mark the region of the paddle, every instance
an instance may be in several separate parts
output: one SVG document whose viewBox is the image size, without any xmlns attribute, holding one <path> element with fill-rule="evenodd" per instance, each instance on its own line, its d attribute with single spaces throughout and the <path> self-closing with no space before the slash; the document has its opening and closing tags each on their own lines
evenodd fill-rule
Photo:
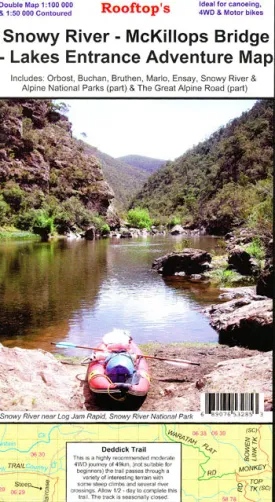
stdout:
<svg viewBox="0 0 275 502">
<path fill-rule="evenodd" d="M 176 365 L 183 364 L 195 365 L 199 366 L 201 364 L 199 363 L 190 361 L 176 358 L 174 359 L 155 356 L 146 355 L 142 354 L 141 358 L 142 357 L 146 359 L 150 359 L 159 360 L 164 362 L 171 363 Z M 59 342 L 57 343 L 51 342 L 52 345 L 54 345 L 59 348 L 78 348 L 96 351 L 101 352 L 107 352 L 103 349 L 92 347 L 76 345 L 68 342 Z"/>
</svg>

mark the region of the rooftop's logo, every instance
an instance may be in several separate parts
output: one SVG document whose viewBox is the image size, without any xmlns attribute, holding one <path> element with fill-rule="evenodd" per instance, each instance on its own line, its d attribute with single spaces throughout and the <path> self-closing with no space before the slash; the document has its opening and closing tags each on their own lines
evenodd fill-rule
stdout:
<svg viewBox="0 0 275 502">
<path fill-rule="evenodd" d="M 169 14 L 171 9 L 170 6 L 162 3 L 163 2 L 156 3 L 156 5 L 142 5 L 139 3 L 133 2 L 129 4 L 121 5 L 116 5 L 109 2 L 101 2 L 101 13 L 106 14 L 148 14 L 153 17 L 160 13 Z"/>
</svg>

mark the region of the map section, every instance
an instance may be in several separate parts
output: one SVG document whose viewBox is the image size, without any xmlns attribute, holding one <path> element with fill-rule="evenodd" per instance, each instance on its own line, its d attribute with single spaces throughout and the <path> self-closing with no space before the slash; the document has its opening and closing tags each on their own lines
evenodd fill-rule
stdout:
<svg viewBox="0 0 275 502">
<path fill-rule="evenodd" d="M 175 502 L 209 502 L 272 502 L 272 426 L 267 424 L 140 424 L 0 424 L 0 502 L 76 502 L 83 500 L 147 501 L 152 500 Z"/>
</svg>

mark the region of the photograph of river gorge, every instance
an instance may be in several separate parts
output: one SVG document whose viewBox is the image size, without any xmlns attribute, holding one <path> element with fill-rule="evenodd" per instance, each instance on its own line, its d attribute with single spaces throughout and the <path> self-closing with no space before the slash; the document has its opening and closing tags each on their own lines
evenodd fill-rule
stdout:
<svg viewBox="0 0 275 502">
<path fill-rule="evenodd" d="M 273 203 L 272 148 L 273 100 L 66 100 L 0 99 L 0 410 L 43 410 L 47 411 L 102 410 L 200 411 L 201 393 L 264 393 L 264 411 L 272 411 L 272 352 L 273 244 L 272 225 Z M 241 411 L 252 413 L 255 399 L 249 399 Z M 232 405 L 225 403 L 224 412 Z"/>
</svg>

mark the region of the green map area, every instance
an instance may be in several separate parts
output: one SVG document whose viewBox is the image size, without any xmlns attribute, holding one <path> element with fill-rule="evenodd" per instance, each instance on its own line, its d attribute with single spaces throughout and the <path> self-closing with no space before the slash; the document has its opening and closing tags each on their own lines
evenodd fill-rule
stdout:
<svg viewBox="0 0 275 502">
<path fill-rule="evenodd" d="M 246 424 L 210 424 L 84 424 L 0 424 L 0 502 L 66 502 L 66 471 L 67 467 L 66 448 L 68 442 L 109 442 L 116 445 L 125 442 L 153 442 L 169 443 L 178 442 L 182 444 L 181 476 L 182 502 L 212 501 L 217 502 L 270 502 L 272 498 L 272 425 Z M 171 494 L 167 502 L 176 502 Z"/>
</svg>

